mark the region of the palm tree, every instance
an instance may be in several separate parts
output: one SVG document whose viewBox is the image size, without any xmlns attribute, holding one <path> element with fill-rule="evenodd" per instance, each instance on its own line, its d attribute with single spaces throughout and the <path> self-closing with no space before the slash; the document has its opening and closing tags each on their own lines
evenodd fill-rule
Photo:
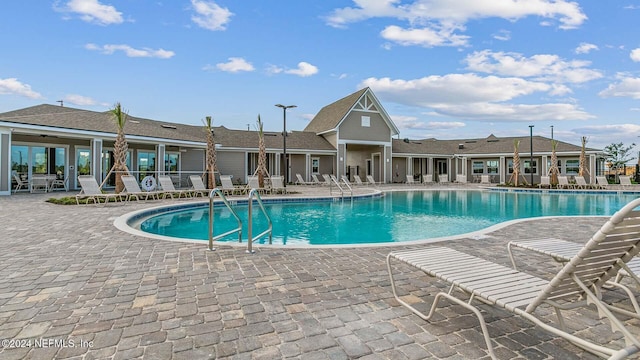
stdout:
<svg viewBox="0 0 640 360">
<path fill-rule="evenodd" d="M 211 188 L 215 187 L 215 172 L 217 167 L 216 160 L 217 162 L 214 136 L 213 121 L 211 116 L 206 116 L 203 121 L 204 125 L 204 129 L 206 133 L 207 137 L 207 141 L 206 162 L 205 170 L 207 174 L 208 187 Z"/>
<path fill-rule="evenodd" d="M 590 173 L 589 172 L 587 168 L 586 159 L 586 144 L 588 140 L 586 136 L 583 136 L 581 139 L 582 146 L 579 161 L 579 176 L 585 176 Z"/>
<path fill-rule="evenodd" d="M 266 155 L 266 148 L 264 139 L 263 124 L 261 120 L 260 115 L 258 115 L 257 125 L 259 138 L 259 149 L 257 170 L 259 187 L 264 189 L 264 178 L 267 173 L 266 164 L 267 153 Z"/>
<path fill-rule="evenodd" d="M 122 108 L 120 103 L 118 101 L 114 106 L 114 108 L 110 110 L 114 118 L 117 128 L 117 135 L 115 140 L 113 153 L 114 157 L 114 164 L 110 172 L 115 171 L 116 180 L 115 183 L 115 192 L 120 194 L 124 189 L 124 185 L 121 178 L 123 174 L 129 174 L 129 171 L 126 165 L 126 157 L 128 149 L 128 145 L 125 136 L 124 128 L 127 118 L 127 112 Z"/>
<path fill-rule="evenodd" d="M 510 182 L 512 182 L 517 188 L 519 185 L 519 180 L 521 176 L 522 176 L 524 184 L 528 184 L 525 178 L 520 173 L 520 159 L 518 149 L 520 141 L 518 140 L 514 140 L 514 145 L 513 166 L 513 172 L 509 181 Z"/>
</svg>

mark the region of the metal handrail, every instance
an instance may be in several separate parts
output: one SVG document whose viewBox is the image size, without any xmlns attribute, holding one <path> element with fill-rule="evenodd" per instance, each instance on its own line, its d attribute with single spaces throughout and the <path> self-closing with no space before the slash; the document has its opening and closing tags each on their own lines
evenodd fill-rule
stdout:
<svg viewBox="0 0 640 360">
<path fill-rule="evenodd" d="M 352 198 L 353 196 L 353 190 L 349 182 L 343 177 L 341 177 L 341 180 L 346 186 L 348 188 L 351 195 Z"/>
<path fill-rule="evenodd" d="M 208 246 L 211 251 L 215 250 L 213 247 L 213 243 L 214 241 L 233 233 L 238 232 L 239 242 L 241 242 L 242 236 L 242 222 L 241 220 L 226 198 L 221 189 L 215 188 L 209 194 L 209 241 Z M 213 235 L 214 231 L 214 202 L 213 200 L 216 194 L 220 197 L 225 205 L 236 219 L 238 223 L 238 227 L 237 228 L 215 236 Z"/>
<path fill-rule="evenodd" d="M 335 184 L 340 191 L 341 194 L 341 198 L 344 198 L 344 190 L 340 184 L 338 180 L 334 175 L 330 175 L 331 181 L 331 182 Z M 348 187 L 351 195 L 351 199 L 353 199 L 353 192 L 350 186 L 347 184 Z"/>
<path fill-rule="evenodd" d="M 259 194 L 257 189 L 251 189 L 249 192 L 247 202 L 248 200 L 248 236 L 247 253 L 253 253 L 252 244 L 254 240 L 259 238 L 263 236 L 268 233 L 269 235 L 269 244 L 272 244 L 272 222 L 268 214 L 265 209 L 261 198 Z M 252 225 L 253 221 L 252 216 L 253 198 L 254 196 L 256 200 L 268 222 L 268 229 L 254 237 L 252 235 Z"/>
</svg>

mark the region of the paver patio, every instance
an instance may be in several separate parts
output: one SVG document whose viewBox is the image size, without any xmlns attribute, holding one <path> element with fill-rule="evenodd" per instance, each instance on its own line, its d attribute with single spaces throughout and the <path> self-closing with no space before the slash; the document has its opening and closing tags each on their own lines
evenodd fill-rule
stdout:
<svg viewBox="0 0 640 360">
<path fill-rule="evenodd" d="M 23 340 L 24 347 L 3 346 L 0 352 L 1 359 L 211 359 L 215 358 L 256 359 L 302 358 L 307 359 L 467 359 L 488 358 L 478 323 L 471 313 L 458 306 L 446 306 L 432 322 L 423 321 L 393 300 L 384 258 L 390 250 L 406 247 L 309 248 L 255 247 L 255 254 L 246 254 L 243 248 L 219 245 L 214 253 L 207 250 L 206 244 L 164 241 L 135 236 L 118 230 L 113 225 L 114 219 L 126 212 L 179 200 L 129 204 L 122 206 L 61 206 L 43 202 L 47 197 L 64 195 L 58 194 L 20 194 L 0 199 L 0 339 Z M 490 307 L 480 306 L 484 311 L 492 335 L 497 344 L 496 352 L 501 359 L 595 358 L 567 342 L 553 337 L 518 318 Z M 447 241 L 444 245 L 509 266 L 506 244 L 512 238 L 529 238 L 542 234 L 579 240 L 588 238 L 607 219 L 590 217 L 548 219 L 523 222 L 491 233 L 484 239 L 463 239 Z M 410 301 L 422 302 L 419 298 L 441 288 L 426 276 L 407 267 L 400 285 Z M 595 336 L 615 342 L 622 340 L 588 313 L 570 318 L 576 326 Z M 545 258 L 533 255 L 523 270 L 547 277 L 558 269 Z M 616 293 L 610 293 L 613 301 L 621 300 Z M 639 321 L 628 320 L 636 330 Z M 295 191 L 310 191 L 298 186 Z"/>
</svg>

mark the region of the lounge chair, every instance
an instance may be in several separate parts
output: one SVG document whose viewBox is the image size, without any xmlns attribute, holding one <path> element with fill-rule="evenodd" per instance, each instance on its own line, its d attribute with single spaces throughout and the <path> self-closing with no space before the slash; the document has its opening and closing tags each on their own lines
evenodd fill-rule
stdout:
<svg viewBox="0 0 640 360">
<path fill-rule="evenodd" d="M 353 178 L 354 176 L 355 184 L 358 186 L 362 186 L 364 185 L 362 181 L 362 180 L 359 175 L 354 175 Z"/>
<path fill-rule="evenodd" d="M 412 175 L 406 175 L 406 184 L 409 185 L 415 185 L 414 176 Z"/>
<path fill-rule="evenodd" d="M 461 184 L 466 184 L 467 182 L 467 176 L 464 174 L 457 174 L 456 177 L 456 183 Z"/>
<path fill-rule="evenodd" d="M 296 184 L 299 185 L 311 185 L 315 184 L 313 182 L 309 182 L 305 181 L 300 173 L 297 173 L 296 176 L 297 179 Z"/>
<path fill-rule="evenodd" d="M 29 181 L 25 180 L 22 180 L 21 178 L 16 171 L 12 171 L 12 175 L 14 179 L 16 182 L 16 187 L 14 191 L 15 194 L 16 192 L 24 187 L 25 189 L 29 188 Z"/>
<path fill-rule="evenodd" d="M 353 185 L 350 181 L 346 175 L 341 175 L 341 181 L 347 185 L 351 188 L 353 187 Z"/>
<path fill-rule="evenodd" d="M 331 176 L 328 174 L 324 174 L 322 175 L 324 179 L 324 183 L 323 185 L 327 186 L 331 186 Z"/>
<path fill-rule="evenodd" d="M 490 176 L 488 175 L 481 175 L 481 179 L 480 184 L 489 185 L 491 184 Z"/>
<path fill-rule="evenodd" d="M 169 196 L 173 199 L 175 194 L 179 198 L 183 197 L 188 198 L 192 197 L 194 191 L 188 190 L 179 190 L 174 187 L 173 181 L 170 176 L 164 175 L 158 175 L 158 181 L 161 189 L 166 193 L 165 197 Z"/>
<path fill-rule="evenodd" d="M 81 199 L 86 201 L 84 202 L 88 204 L 90 200 L 95 204 L 101 203 L 101 200 L 104 200 L 105 206 L 113 198 L 115 202 L 124 200 L 122 194 L 110 193 L 103 193 L 100 188 L 95 178 L 91 175 L 78 175 L 78 181 L 81 187 L 81 191 L 75 196 L 77 205 L 79 205 Z"/>
<path fill-rule="evenodd" d="M 422 184 L 425 185 L 431 185 L 434 183 L 433 180 L 433 175 L 431 174 L 423 174 L 422 177 Z"/>
<path fill-rule="evenodd" d="M 621 188 L 624 189 L 632 188 L 634 185 L 631 183 L 630 176 L 624 176 L 620 175 L 619 178 Z"/>
<path fill-rule="evenodd" d="M 268 189 L 264 187 L 260 187 L 258 175 L 254 176 L 249 176 L 248 178 L 248 182 L 245 188 L 245 192 L 248 193 L 253 189 L 256 189 L 259 193 L 264 194 L 270 191 Z"/>
<path fill-rule="evenodd" d="M 539 186 L 539 188 L 548 187 L 546 188 L 551 188 L 550 177 L 548 176 L 541 176 L 541 180 Z"/>
<path fill-rule="evenodd" d="M 246 189 L 243 187 L 235 187 L 232 181 L 231 175 L 220 175 L 221 187 L 221 189 L 225 195 L 240 195 L 244 193 Z"/>
<path fill-rule="evenodd" d="M 190 174 L 189 179 L 192 185 L 192 188 L 190 189 L 194 195 L 195 196 L 199 195 L 204 197 L 209 196 L 209 194 L 212 189 L 207 189 L 203 181 L 201 176 L 197 175 L 191 175 Z"/>
<path fill-rule="evenodd" d="M 579 189 L 585 189 L 589 188 L 589 186 L 586 182 L 585 178 L 582 176 L 574 176 L 575 184 L 574 188 Z"/>
<path fill-rule="evenodd" d="M 284 187 L 283 177 L 281 176 L 271 176 L 270 181 L 271 179 L 271 193 L 273 193 L 278 194 L 276 193 L 286 194 L 287 192 L 285 185 Z"/>
<path fill-rule="evenodd" d="M 473 312 L 479 321 L 488 351 L 492 358 L 496 358 L 483 316 L 479 309 L 472 304 L 472 300 L 479 300 L 485 304 L 502 308 L 533 323 L 542 329 L 571 342 L 580 347 L 599 356 L 621 358 L 640 351 L 640 340 L 612 313 L 621 311 L 601 301 L 600 292 L 607 281 L 615 277 L 620 269 L 627 268 L 627 263 L 640 252 L 640 212 L 635 210 L 640 204 L 640 199 L 635 199 L 614 214 L 571 260 L 549 281 L 448 248 L 428 247 L 392 252 L 386 257 L 393 295 L 397 301 L 425 320 L 431 319 L 441 299 L 445 298 Z M 425 314 L 398 295 L 391 261 L 405 263 L 449 284 L 448 291 L 435 294 L 429 313 Z M 601 338 L 608 343 L 608 337 L 601 334 L 585 337 L 582 331 L 570 332 L 565 324 L 569 320 L 562 317 L 562 309 L 583 309 L 588 304 L 596 305 L 597 311 L 591 315 L 606 319 L 614 332 L 619 330 L 625 341 L 625 347 L 617 348 L 613 345 L 596 343 Z M 558 322 L 549 322 L 544 315 L 549 313 L 548 309 L 542 309 L 542 305 L 552 306 Z M 469 295 L 468 300 L 455 297 L 457 290 Z M 576 316 L 585 316 L 588 312 L 580 310 Z M 590 317 L 588 321 L 596 321 Z"/>
<path fill-rule="evenodd" d="M 147 191 L 143 191 L 140 187 L 136 178 L 132 175 L 122 175 L 121 177 L 125 190 L 124 194 L 129 202 L 133 197 L 138 201 L 144 199 L 145 201 L 150 199 L 159 200 L 161 195 L 166 198 L 166 192 Z"/>
<path fill-rule="evenodd" d="M 514 253 L 515 248 L 530 251 L 549 256 L 554 260 L 560 263 L 564 264 L 571 260 L 583 247 L 581 244 L 574 242 L 553 238 L 543 238 L 545 239 L 521 240 L 515 240 L 508 243 L 507 247 L 509 256 L 514 269 L 517 269 Z M 640 280 L 636 274 L 640 274 L 640 257 L 635 257 L 627 263 L 628 269 L 621 269 L 616 276 L 614 280 L 610 280 L 607 284 L 612 287 L 616 287 L 622 289 L 627 295 L 636 313 L 636 317 L 640 316 L 640 307 L 633 293 L 627 286 L 620 283 L 624 276 L 630 277 L 636 283 L 636 287 L 640 286 Z"/>
<path fill-rule="evenodd" d="M 441 185 L 445 185 L 449 184 L 449 180 L 448 175 L 447 173 L 443 173 L 438 175 L 438 181 Z"/>
<path fill-rule="evenodd" d="M 366 176 L 367 182 L 367 184 L 370 185 L 375 186 L 377 185 L 372 175 L 368 175 Z"/>
<path fill-rule="evenodd" d="M 604 176 L 596 176 L 596 181 L 598 188 L 603 189 L 607 189 L 609 188 L 609 184 L 607 178 Z"/>
<path fill-rule="evenodd" d="M 565 189 L 570 189 L 574 187 L 573 185 L 568 182 L 568 180 L 567 176 L 558 176 L 558 183 L 557 188 L 560 189 L 560 188 Z"/>
<path fill-rule="evenodd" d="M 323 185 L 323 181 L 322 183 L 318 178 L 316 174 L 312 174 L 312 181 L 313 179 L 312 184 L 315 185 Z"/>
</svg>

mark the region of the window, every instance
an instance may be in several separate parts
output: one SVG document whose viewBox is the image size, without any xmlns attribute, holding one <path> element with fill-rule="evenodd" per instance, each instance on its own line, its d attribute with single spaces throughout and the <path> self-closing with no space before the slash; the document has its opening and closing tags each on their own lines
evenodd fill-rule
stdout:
<svg viewBox="0 0 640 360">
<path fill-rule="evenodd" d="M 47 152 L 45 147 L 32 147 L 31 150 L 32 161 L 31 159 L 32 174 L 48 174 L 47 167 Z"/>
<path fill-rule="evenodd" d="M 76 153 L 76 157 L 77 175 L 91 175 L 91 154 L 90 150 L 86 149 L 77 149 Z"/>
<path fill-rule="evenodd" d="M 319 167 L 319 158 L 312 158 L 311 161 L 312 162 L 311 169 L 312 174 L 317 174 L 320 172 Z"/>
<path fill-rule="evenodd" d="M 533 160 L 533 162 L 530 161 L 532 160 L 525 160 L 524 163 L 524 173 L 527 174 L 537 174 L 537 160 Z"/>
<path fill-rule="evenodd" d="M 178 170 L 179 158 L 179 153 L 165 153 L 165 171 L 173 172 L 177 172 Z"/>
<path fill-rule="evenodd" d="M 11 170 L 16 172 L 20 175 L 27 176 L 29 167 L 28 164 L 28 146 L 12 146 L 11 159 Z"/>
<path fill-rule="evenodd" d="M 370 127 L 370 117 L 368 116 L 362 116 L 361 119 L 361 126 L 364 127 Z"/>
<path fill-rule="evenodd" d="M 484 172 L 484 162 L 482 161 L 473 161 L 472 164 L 472 173 L 475 174 L 483 174 Z"/>
<path fill-rule="evenodd" d="M 574 175 L 579 173 L 579 160 L 577 159 L 573 159 L 569 160 L 565 160 L 565 173 Z"/>
<path fill-rule="evenodd" d="M 152 152 L 138 151 L 138 162 L 139 180 L 141 180 L 148 175 L 153 175 L 147 172 L 154 172 L 156 169 L 155 165 L 156 153 Z"/>
<path fill-rule="evenodd" d="M 513 160 L 508 160 L 507 163 L 507 172 L 508 174 L 512 174 L 513 172 Z"/>
<path fill-rule="evenodd" d="M 489 160 L 486 162 L 487 168 L 487 173 L 490 174 L 498 174 L 498 161 L 496 160 Z"/>
</svg>

